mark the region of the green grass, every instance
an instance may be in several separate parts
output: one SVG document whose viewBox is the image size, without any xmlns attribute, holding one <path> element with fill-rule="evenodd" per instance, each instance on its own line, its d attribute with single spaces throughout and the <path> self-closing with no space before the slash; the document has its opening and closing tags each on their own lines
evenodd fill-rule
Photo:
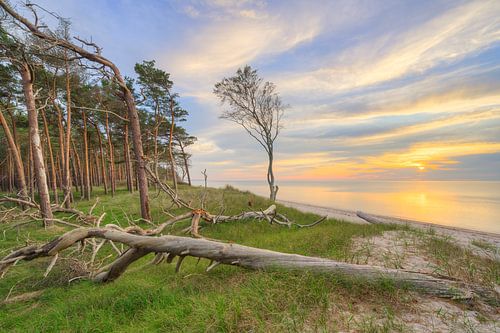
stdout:
<svg viewBox="0 0 500 333">
<path fill-rule="evenodd" d="M 426 251 L 436 263 L 439 269 L 436 273 L 440 273 L 473 283 L 478 283 L 492 287 L 496 285 L 500 285 L 500 262 L 495 260 L 479 257 L 473 254 L 469 249 L 465 249 L 453 243 L 450 238 L 439 236 L 433 236 L 425 239 L 423 245 Z"/>
<path fill-rule="evenodd" d="M 35 290 L 44 290 L 42 295 L 36 299 L 0 305 L 0 331 L 29 332 L 156 332 L 238 332 L 245 331 L 260 332 L 333 331 L 348 329 L 364 332 L 382 332 L 399 328 L 399 324 L 393 321 L 393 313 L 411 302 L 408 292 L 396 289 L 387 281 L 369 284 L 351 277 L 316 275 L 303 273 L 250 271 L 222 265 L 208 273 L 204 270 L 208 262 L 187 257 L 180 272 L 176 275 L 171 264 L 150 265 L 151 255 L 135 263 L 115 282 L 103 285 L 81 280 L 68 284 L 68 278 L 82 274 L 81 263 L 69 259 L 69 248 L 65 253 L 68 258 L 60 260 L 47 279 L 42 277 L 49 260 L 22 262 L 12 268 L 0 282 L 0 301 L 11 292 L 11 297 Z M 273 250 L 344 260 L 350 257 L 350 244 L 353 237 L 367 237 L 380 234 L 395 227 L 378 225 L 358 225 L 328 220 L 312 228 L 292 229 L 252 220 L 205 226 L 200 232 L 207 237 Z M 208 189 L 207 209 L 214 213 L 235 214 L 244 210 L 265 209 L 270 203 L 266 199 L 228 187 L 224 190 Z M 93 214 L 107 213 L 103 223 L 128 224 L 127 219 L 139 219 L 138 195 L 121 190 L 113 197 L 104 195 L 96 189 L 94 195 L 101 198 Z M 4 256 L 9 249 L 33 242 L 44 242 L 69 229 L 59 226 L 46 230 L 38 223 L 32 223 L 16 229 L 8 229 L 13 222 L 0 226 L 0 235 L 6 235 L 0 243 L 0 255 Z M 168 219 L 161 209 L 171 207 L 168 198 L 152 189 L 150 196 L 153 219 L 157 224 Z M 278 205 L 279 211 L 298 223 L 309 223 L 319 217 Z M 202 188 L 181 186 L 181 196 L 196 206 L 201 197 Z M 369 308 L 366 320 L 353 319 L 347 314 L 365 304 Z M 77 202 L 78 209 L 86 211 L 94 204 L 93 200 Z M 164 231 L 175 234 L 187 226 L 187 221 Z M 102 256 L 114 253 L 111 249 L 104 249 Z M 183 209 L 174 209 L 170 212 L 180 213 Z"/>
</svg>

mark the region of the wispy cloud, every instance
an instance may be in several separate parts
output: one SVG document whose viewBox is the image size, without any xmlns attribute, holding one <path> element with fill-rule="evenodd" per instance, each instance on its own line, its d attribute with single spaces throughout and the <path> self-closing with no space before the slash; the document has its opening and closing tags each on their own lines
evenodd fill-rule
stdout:
<svg viewBox="0 0 500 333">
<path fill-rule="evenodd" d="M 467 3 L 452 9 L 420 26 L 398 34 L 393 32 L 375 39 L 362 41 L 358 46 L 346 50 L 332 60 L 332 65 L 308 72 L 285 75 L 279 82 L 282 89 L 290 93 L 307 90 L 315 94 L 333 93 L 345 90 L 367 86 L 403 77 L 412 74 L 420 74 L 436 66 L 456 61 L 472 53 L 478 52 L 492 45 L 500 40 L 500 2 L 493 0 L 482 0 Z"/>
<path fill-rule="evenodd" d="M 243 8 L 239 2 L 219 2 L 215 4 L 226 9 L 222 13 L 218 11 L 213 15 L 208 14 L 209 19 L 195 29 L 190 29 L 183 38 L 187 41 L 162 57 L 161 61 L 172 69 L 173 74 L 178 78 L 186 93 L 193 93 L 199 96 L 199 91 L 211 93 L 212 86 L 223 74 L 234 71 L 239 67 L 251 62 L 258 58 L 279 54 L 295 47 L 300 44 L 311 40 L 321 32 L 323 22 L 318 18 L 307 17 L 304 13 L 297 12 L 291 17 L 284 17 L 275 13 L 270 13 L 260 6 L 252 8 Z M 191 5 L 187 7 L 190 13 L 197 13 L 196 8 Z M 190 14 L 195 17 L 203 14 Z"/>
<path fill-rule="evenodd" d="M 430 131 L 435 131 L 447 127 L 465 124 L 475 123 L 485 121 L 489 121 L 500 118 L 500 109 L 490 111 L 478 111 L 464 113 L 449 117 L 449 116 L 442 117 L 438 119 L 407 126 L 400 126 L 384 132 L 371 135 L 363 135 L 353 138 L 348 139 L 345 143 L 349 145 L 362 145 L 372 143 L 381 143 L 389 139 L 393 140 L 405 136 L 422 133 Z"/>
</svg>

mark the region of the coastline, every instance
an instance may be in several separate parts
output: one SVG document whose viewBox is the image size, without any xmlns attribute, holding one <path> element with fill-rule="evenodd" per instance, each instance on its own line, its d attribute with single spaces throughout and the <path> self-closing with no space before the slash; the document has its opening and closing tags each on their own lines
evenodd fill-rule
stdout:
<svg viewBox="0 0 500 333">
<path fill-rule="evenodd" d="M 384 224 L 394 224 L 408 226 L 425 231 L 431 230 L 439 234 L 452 237 L 458 241 L 461 245 L 469 247 L 473 246 L 474 252 L 484 252 L 483 256 L 497 260 L 500 260 L 500 253 L 494 253 L 491 256 L 491 251 L 487 251 L 473 244 L 473 242 L 485 242 L 493 245 L 500 250 L 500 234 L 489 232 L 450 226 L 432 223 L 373 214 L 369 214 Z M 277 200 L 278 203 L 288 207 L 294 208 L 303 212 L 312 213 L 347 222 L 359 224 L 371 224 L 357 216 L 356 211 L 347 210 L 313 205 L 284 200 Z"/>
</svg>

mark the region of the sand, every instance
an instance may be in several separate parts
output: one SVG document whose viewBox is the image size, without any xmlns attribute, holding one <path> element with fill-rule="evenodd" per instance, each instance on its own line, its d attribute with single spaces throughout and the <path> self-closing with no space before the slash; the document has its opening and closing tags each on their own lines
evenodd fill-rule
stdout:
<svg viewBox="0 0 500 333">
<path fill-rule="evenodd" d="M 433 297 L 415 294 L 411 307 L 396 314 L 395 320 L 405 326 L 405 331 L 421 333 L 428 332 L 475 332 L 482 333 L 499 331 L 500 313 L 493 307 L 485 304 L 472 308 L 467 308 L 466 304 Z M 418 234 L 402 230 L 386 231 L 382 235 L 370 237 L 358 237 L 353 240 L 352 250 L 353 254 L 351 262 L 358 264 L 365 264 L 390 268 L 404 269 L 429 274 L 436 272 L 437 264 L 426 252 L 423 246 L 425 237 L 434 237 L 428 234 Z M 363 313 L 359 313 L 354 316 L 363 317 Z"/>
<path fill-rule="evenodd" d="M 422 230 L 435 232 L 435 233 L 451 237 L 456 240 L 457 244 L 471 249 L 477 255 L 496 260 L 500 260 L 500 234 L 473 230 L 430 223 L 387 216 L 377 215 L 371 215 L 381 222 L 391 224 L 403 225 Z M 294 208 L 304 212 L 308 212 L 313 213 L 330 218 L 358 224 L 368 224 L 370 223 L 357 216 L 355 211 L 324 207 L 282 200 L 278 200 L 279 203 L 285 206 Z"/>
</svg>

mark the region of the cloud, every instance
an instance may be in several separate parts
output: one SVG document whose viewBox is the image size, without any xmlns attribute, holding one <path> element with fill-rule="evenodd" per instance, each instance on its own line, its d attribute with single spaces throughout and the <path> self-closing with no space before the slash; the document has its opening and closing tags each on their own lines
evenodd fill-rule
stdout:
<svg viewBox="0 0 500 333">
<path fill-rule="evenodd" d="M 202 155 L 208 155 L 226 153 L 232 153 L 232 150 L 225 150 L 220 147 L 214 140 L 204 137 L 199 137 L 197 141 L 192 145 L 187 148 L 187 149 L 191 154 L 199 156 Z"/>
<path fill-rule="evenodd" d="M 413 74 L 420 74 L 439 65 L 450 63 L 461 59 L 468 55 L 482 51 L 500 40 L 500 2 L 494 0 L 488 1 L 480 1 L 468 2 L 434 18 L 422 25 L 405 32 L 398 34 L 392 32 L 377 38 L 362 41 L 357 47 L 349 48 L 333 59 L 330 66 L 323 67 L 309 72 L 295 73 L 283 76 L 278 82 L 280 88 L 289 94 L 306 89 L 316 95 L 327 93 L 336 93 L 350 89 L 373 85 L 400 78 Z"/>
<path fill-rule="evenodd" d="M 216 21 L 200 30 L 192 32 L 186 37 L 187 43 L 179 46 L 175 53 L 164 56 L 161 61 L 169 66 L 172 70 L 173 75 L 179 79 L 179 83 L 187 94 L 200 94 L 200 90 L 205 93 L 212 91 L 212 86 L 223 74 L 234 71 L 239 67 L 251 62 L 260 57 L 281 53 L 313 38 L 320 32 L 320 24 L 316 19 L 307 20 L 296 18 L 292 24 L 285 19 L 279 16 L 255 19 L 246 12 L 245 16 L 234 20 Z M 300 25 L 297 21 L 304 21 Z"/>
<path fill-rule="evenodd" d="M 388 177 L 393 179 L 406 170 L 413 170 L 413 177 L 417 177 L 418 173 L 433 171 L 447 172 L 458 167 L 459 161 L 461 157 L 489 154 L 496 154 L 500 152 L 500 142 L 421 142 L 401 151 L 386 152 L 376 155 L 363 156 L 358 159 L 347 159 L 331 165 L 312 168 L 300 174 L 295 175 L 296 178 L 317 179 L 358 178 L 379 178 Z"/>
<path fill-rule="evenodd" d="M 449 117 L 449 116 L 442 117 L 438 119 L 407 126 L 400 126 L 385 132 L 369 135 L 362 135 L 343 141 L 347 144 L 352 145 L 362 145 L 370 143 L 381 143 L 389 139 L 397 139 L 401 137 L 431 131 L 435 131 L 447 127 L 465 124 L 469 124 L 496 119 L 500 118 L 500 109 L 489 111 L 476 111 L 464 113 Z"/>
<path fill-rule="evenodd" d="M 290 0 L 284 3 L 269 3 L 265 1 L 196 1 L 182 2 L 183 6 L 181 10 L 193 19 L 193 24 L 182 31 L 181 43 L 171 46 L 158 54 L 159 63 L 170 69 L 183 93 L 193 97 L 212 92 L 213 84 L 224 76 L 232 73 L 242 66 L 275 58 L 313 40 L 326 33 L 357 24 L 377 11 L 362 8 L 359 1 L 341 1 L 322 3 L 295 1 Z"/>
</svg>

